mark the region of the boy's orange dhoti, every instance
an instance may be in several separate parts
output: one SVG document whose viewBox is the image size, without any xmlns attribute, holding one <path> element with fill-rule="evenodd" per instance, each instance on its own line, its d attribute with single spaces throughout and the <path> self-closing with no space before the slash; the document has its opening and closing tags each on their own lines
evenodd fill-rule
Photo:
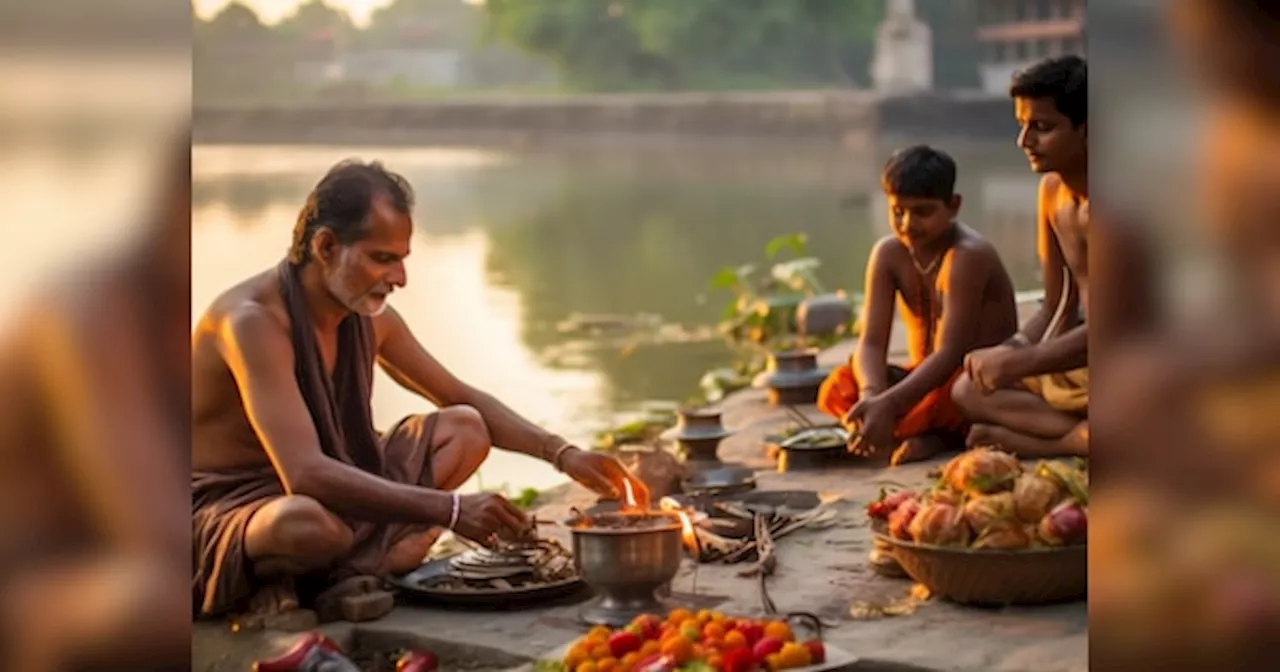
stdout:
<svg viewBox="0 0 1280 672">
<path fill-rule="evenodd" d="M 964 433 L 968 428 L 968 424 L 951 398 L 951 388 L 964 369 L 958 369 L 943 386 L 930 392 L 903 416 L 899 420 L 895 428 L 895 439 L 899 441 L 933 432 Z M 841 420 L 858 401 L 860 385 L 850 365 L 844 364 L 832 371 L 820 387 L 817 404 L 820 410 Z M 891 365 L 889 375 L 891 386 L 910 373 L 910 369 Z"/>
</svg>

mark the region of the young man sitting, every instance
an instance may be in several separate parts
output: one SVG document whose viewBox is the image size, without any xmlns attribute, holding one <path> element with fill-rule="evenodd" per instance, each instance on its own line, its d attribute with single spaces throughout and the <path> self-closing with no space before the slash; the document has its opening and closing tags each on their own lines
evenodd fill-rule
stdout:
<svg viewBox="0 0 1280 672">
<path fill-rule="evenodd" d="M 891 465 L 928 458 L 942 449 L 949 439 L 962 439 L 966 423 L 952 402 L 950 390 L 968 352 L 999 344 L 1013 335 L 1018 327 L 1013 284 L 995 248 L 974 230 L 956 221 L 962 198 L 955 190 L 957 167 L 950 155 L 926 146 L 915 146 L 897 151 L 884 166 L 881 184 L 887 196 L 893 235 L 878 241 L 871 253 L 867 269 L 861 335 L 850 364 L 836 368 L 820 389 L 818 408 L 840 419 L 851 432 L 850 451 L 866 455 L 891 453 Z M 907 330 L 909 361 L 905 369 L 889 365 L 888 356 L 895 306 Z"/>
</svg>

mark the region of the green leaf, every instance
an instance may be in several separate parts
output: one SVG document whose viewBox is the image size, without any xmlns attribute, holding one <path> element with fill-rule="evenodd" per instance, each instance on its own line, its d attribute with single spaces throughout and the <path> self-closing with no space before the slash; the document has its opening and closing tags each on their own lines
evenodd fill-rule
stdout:
<svg viewBox="0 0 1280 672">
<path fill-rule="evenodd" d="M 775 258 L 784 250 L 788 249 L 797 255 L 803 255 L 807 246 L 807 234 L 800 232 L 798 233 L 788 234 L 776 237 L 766 244 L 765 253 L 767 258 L 771 260 Z"/>
<path fill-rule="evenodd" d="M 736 286 L 740 280 L 736 267 L 723 267 L 717 271 L 710 281 L 709 286 L 713 289 L 730 289 Z"/>
</svg>

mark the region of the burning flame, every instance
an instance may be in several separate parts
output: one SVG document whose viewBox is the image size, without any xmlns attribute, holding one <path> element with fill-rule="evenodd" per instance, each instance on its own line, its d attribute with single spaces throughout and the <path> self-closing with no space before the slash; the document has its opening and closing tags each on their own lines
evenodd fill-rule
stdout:
<svg viewBox="0 0 1280 672">
<path fill-rule="evenodd" d="M 683 542 L 696 559 L 700 551 L 700 545 L 690 517 L 687 512 L 682 510 L 677 513 L 681 522 L 682 529 L 681 533 Z"/>
<path fill-rule="evenodd" d="M 630 481 L 624 481 L 624 501 L 625 509 L 636 509 L 638 506 Z"/>
<path fill-rule="evenodd" d="M 668 512 L 674 512 L 682 510 L 682 508 L 676 500 L 668 496 L 660 499 L 659 504 L 660 510 Z"/>
</svg>

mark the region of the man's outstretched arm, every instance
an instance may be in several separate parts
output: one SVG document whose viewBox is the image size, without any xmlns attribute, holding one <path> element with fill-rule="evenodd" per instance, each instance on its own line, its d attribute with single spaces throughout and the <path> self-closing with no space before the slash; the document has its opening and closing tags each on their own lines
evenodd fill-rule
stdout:
<svg viewBox="0 0 1280 672">
<path fill-rule="evenodd" d="M 462 404 L 474 407 L 484 419 L 496 446 L 548 461 L 553 460 L 560 449 L 570 443 L 565 439 L 532 423 L 493 396 L 458 379 L 422 346 L 396 311 L 390 307 L 375 319 L 379 363 L 392 379 L 405 388 L 427 399 L 438 407 Z"/>
<path fill-rule="evenodd" d="M 322 452 L 319 438 L 294 376 L 294 353 L 287 326 L 262 306 L 247 304 L 224 319 L 218 338 L 219 347 L 235 378 L 248 418 L 276 470 L 287 493 L 310 496 L 338 515 L 375 522 L 398 522 L 442 525 L 449 521 L 452 511 L 452 496 L 444 492 L 393 482 L 330 458 Z"/>
<path fill-rule="evenodd" d="M 629 487 L 639 506 L 647 507 L 649 503 L 648 487 L 630 473 L 615 458 L 582 450 L 558 435 L 544 430 L 523 417 L 489 394 L 464 383 L 442 366 L 420 343 L 394 309 L 389 309 L 374 320 L 378 338 L 379 361 L 385 371 L 403 387 L 420 395 L 440 407 L 458 404 L 470 405 L 482 415 L 496 446 L 546 460 L 580 483 L 605 496 L 621 497 L 623 488 Z"/>
</svg>

